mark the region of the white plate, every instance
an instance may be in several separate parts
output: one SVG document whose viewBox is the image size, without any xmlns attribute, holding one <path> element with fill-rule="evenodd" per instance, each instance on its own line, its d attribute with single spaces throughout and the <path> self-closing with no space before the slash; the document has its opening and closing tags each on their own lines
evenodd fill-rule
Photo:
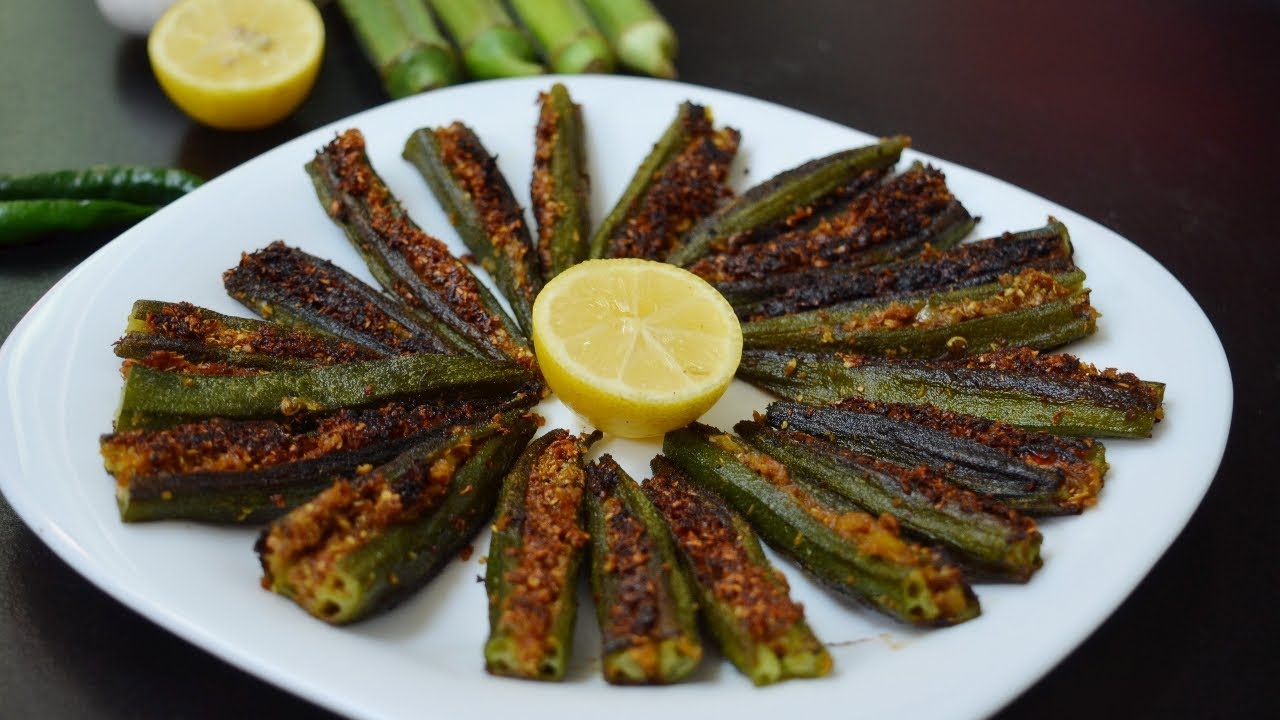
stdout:
<svg viewBox="0 0 1280 720">
<path fill-rule="evenodd" d="M 584 604 L 571 676 L 560 686 L 491 678 L 482 671 L 481 646 L 487 630 L 484 588 L 475 582 L 488 539 L 481 537 L 470 561 L 454 561 L 428 589 L 388 614 L 345 630 L 328 627 L 259 587 L 253 530 L 170 522 L 126 526 L 118 520 L 111 479 L 97 454 L 97 436 L 108 429 L 121 384 L 111 347 L 135 298 L 189 300 L 223 312 L 243 313 L 222 291 L 220 276 L 244 252 L 281 238 L 372 280 L 339 229 L 323 214 L 301 166 L 341 128 L 363 129 L 373 163 L 422 226 L 462 249 L 425 185 L 398 153 L 412 129 L 463 119 L 482 137 L 525 203 L 530 170 L 536 94 L 551 82 L 540 78 L 465 85 L 389 104 L 298 138 L 214 180 L 117 238 L 70 273 L 22 321 L 0 351 L 5 410 L 0 411 L 0 488 L 26 523 L 67 562 L 104 590 L 176 634 L 273 683 L 345 714 L 369 718 L 489 717 L 516 709 L 529 718 L 583 717 L 604 712 L 617 719 L 731 712 L 738 718 L 778 718 L 855 705 L 860 717 L 972 717 L 993 712 L 1051 668 L 1111 613 L 1176 537 L 1209 486 L 1225 447 L 1231 408 L 1231 382 L 1223 350 L 1205 315 L 1177 281 L 1142 250 L 1095 223 L 1002 181 L 938 160 L 956 194 L 981 221 L 979 235 L 1040 226 L 1050 213 L 1067 223 L 1102 317 L 1097 335 L 1070 348 L 1089 360 L 1167 382 L 1166 417 L 1151 440 L 1107 442 L 1111 471 L 1099 506 L 1081 516 L 1043 523 L 1045 567 L 1025 586 L 979 585 L 983 616 L 956 628 L 916 632 L 836 599 L 781 562 L 816 631 L 830 646 L 837 665 L 833 677 L 755 690 L 718 657 L 707 660 L 696 682 L 663 689 L 616 689 L 599 680 L 593 612 Z M 675 83 L 612 77 L 565 78 L 585 112 L 597 219 L 603 216 L 680 102 L 689 99 L 712 106 L 719 121 L 743 130 L 743 149 L 732 180 L 740 189 L 811 157 L 868 142 L 870 136 L 799 112 L 730 93 Z M 764 405 L 766 396 L 738 382 L 705 419 L 724 428 Z M 656 443 L 612 441 L 603 444 L 637 477 L 644 477 Z M 548 401 L 549 426 L 582 427 L 572 415 Z"/>
</svg>

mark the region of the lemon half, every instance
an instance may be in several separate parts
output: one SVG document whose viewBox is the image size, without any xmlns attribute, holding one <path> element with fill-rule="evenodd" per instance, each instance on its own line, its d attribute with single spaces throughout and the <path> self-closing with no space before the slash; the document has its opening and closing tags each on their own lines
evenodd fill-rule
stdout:
<svg viewBox="0 0 1280 720">
<path fill-rule="evenodd" d="M 654 436 L 689 423 L 707 411 L 723 393 L 733 377 L 741 357 L 742 333 L 733 309 L 716 290 L 696 275 L 670 264 L 636 259 L 588 260 L 556 276 L 539 294 L 533 307 L 533 340 L 538 360 L 548 385 L 565 404 L 607 433 L 634 438 Z"/>
<path fill-rule="evenodd" d="M 215 128 L 240 130 L 262 128 L 284 118 L 300 105 L 314 85 L 324 48 L 324 24 L 311 0 L 181 0 L 168 9 L 151 30 L 148 40 L 148 53 L 155 76 L 168 97 L 193 119 Z"/>
</svg>

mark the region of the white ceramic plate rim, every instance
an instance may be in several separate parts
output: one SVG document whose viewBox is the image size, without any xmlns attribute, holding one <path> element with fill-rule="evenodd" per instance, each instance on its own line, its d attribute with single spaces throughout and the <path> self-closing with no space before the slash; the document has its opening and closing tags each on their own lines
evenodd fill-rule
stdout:
<svg viewBox="0 0 1280 720">
<path fill-rule="evenodd" d="M 426 592 L 387 615 L 352 628 L 333 629 L 311 620 L 283 600 L 257 589 L 250 531 L 173 522 L 128 527 L 119 522 L 93 439 L 107 428 L 119 385 L 108 343 L 118 335 L 134 298 L 189 299 L 230 313 L 239 311 L 220 291 L 218 276 L 237 256 L 280 236 L 369 278 L 337 229 L 320 212 L 300 165 L 339 129 L 364 128 L 374 163 L 422 226 L 460 248 L 443 215 L 397 151 L 410 129 L 460 118 L 477 129 L 525 200 L 536 93 L 553 81 L 539 78 L 464 85 L 382 106 L 311 132 L 225 174 L 112 241 L 65 277 L 31 310 L 0 349 L 0 373 L 7 410 L 0 413 L 0 489 L 24 521 L 63 559 L 100 588 L 165 628 L 246 670 L 333 710 L 362 718 L 486 715 L 517 709 L 530 718 L 584 717 L 605 711 L 620 719 L 732 711 L 744 719 L 851 707 L 862 717 L 887 712 L 943 718 L 988 715 L 1015 697 L 1072 650 L 1118 606 L 1179 533 L 1211 483 L 1224 450 L 1231 413 L 1231 378 L 1222 347 L 1207 318 L 1182 286 L 1144 251 L 1090 220 L 1004 182 L 935 158 L 910 153 L 943 167 L 957 196 L 984 219 L 978 235 L 1036 226 L 1050 213 L 1068 224 L 1103 318 L 1099 334 L 1069 349 L 1092 361 L 1168 382 L 1167 418 L 1150 441 L 1107 442 L 1112 469 L 1100 506 L 1082 516 L 1044 522 L 1046 567 L 1026 586 L 979 585 L 984 616 L 954 629 L 924 632 L 907 629 L 817 590 L 792 564 L 780 563 L 838 664 L 834 677 L 755 690 L 713 656 L 695 682 L 669 688 L 617 689 L 600 682 L 592 664 L 590 605 L 579 614 L 579 659 L 568 683 L 556 686 L 489 678 L 481 670 L 478 644 L 484 633 L 483 592 L 468 582 L 483 566 L 456 560 Z M 562 77 L 587 114 L 596 216 L 601 218 L 679 102 L 688 99 L 713 106 L 719 121 L 743 129 L 743 151 L 733 179 L 740 189 L 810 157 L 867 142 L 868 135 L 777 105 L 709 88 L 636 78 Z M 762 405 L 766 396 L 739 384 L 705 418 L 724 427 Z M 640 478 L 652 445 L 609 440 L 604 447 Z M 583 427 L 576 418 L 553 402 L 543 405 L 552 426 Z"/>
</svg>

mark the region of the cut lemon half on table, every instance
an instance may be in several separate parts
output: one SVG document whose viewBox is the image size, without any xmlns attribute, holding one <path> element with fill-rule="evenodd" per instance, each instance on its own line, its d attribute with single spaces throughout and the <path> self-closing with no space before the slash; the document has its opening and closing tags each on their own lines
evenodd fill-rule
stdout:
<svg viewBox="0 0 1280 720">
<path fill-rule="evenodd" d="M 168 9 L 151 30 L 148 40 L 148 53 L 154 74 L 168 97 L 193 119 L 215 128 L 241 130 L 261 128 L 281 120 L 299 106 L 313 87 L 324 47 L 324 24 L 311 0 L 181 0 Z"/>
<path fill-rule="evenodd" d="M 533 308 L 533 339 L 539 364 L 550 388 L 565 404 L 605 432 L 632 438 L 655 436 L 694 421 L 715 403 L 733 378 L 741 357 L 742 339 L 740 325 L 731 306 L 711 285 L 689 272 L 670 264 L 634 259 L 585 261 L 556 276 L 539 294 Z"/>
</svg>

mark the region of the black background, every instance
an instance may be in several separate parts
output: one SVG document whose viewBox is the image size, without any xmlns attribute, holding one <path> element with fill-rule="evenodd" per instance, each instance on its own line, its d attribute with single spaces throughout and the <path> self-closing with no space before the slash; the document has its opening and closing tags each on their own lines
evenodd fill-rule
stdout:
<svg viewBox="0 0 1280 720">
<path fill-rule="evenodd" d="M 917 148 L 1008 180 L 1101 222 L 1145 249 L 1182 281 L 1206 311 L 1225 344 L 1236 384 L 1233 429 L 1219 475 L 1188 527 L 1129 599 L 1079 649 L 1002 713 L 1009 717 L 1275 717 L 1280 711 L 1275 522 L 1280 496 L 1269 450 L 1277 440 L 1278 360 L 1275 259 L 1280 119 L 1280 13 L 1274 3 L 1219 0 L 868 1 L 867 0 L 657 2 L 679 34 L 681 79 L 782 103 L 874 134 L 909 133 Z M 226 134 L 194 125 L 168 103 L 150 76 L 143 42 L 119 35 L 83 0 L 6 1 L 0 21 L 0 172 L 21 172 L 105 163 L 174 165 L 211 177 L 303 132 L 386 100 L 334 7 L 325 11 L 328 44 L 318 86 L 297 114 L 268 131 Z M 159 629 L 99 591 L 56 558 L 0 500 L 0 716 L 55 718 L 322 717 L 327 713 L 233 668 Z M 99 233 L 0 250 L 0 338 L 65 273 L 114 235 Z M 857 716 L 854 699 L 835 714 Z M 1164 478 L 1148 477 L 1152 494 Z"/>
</svg>

